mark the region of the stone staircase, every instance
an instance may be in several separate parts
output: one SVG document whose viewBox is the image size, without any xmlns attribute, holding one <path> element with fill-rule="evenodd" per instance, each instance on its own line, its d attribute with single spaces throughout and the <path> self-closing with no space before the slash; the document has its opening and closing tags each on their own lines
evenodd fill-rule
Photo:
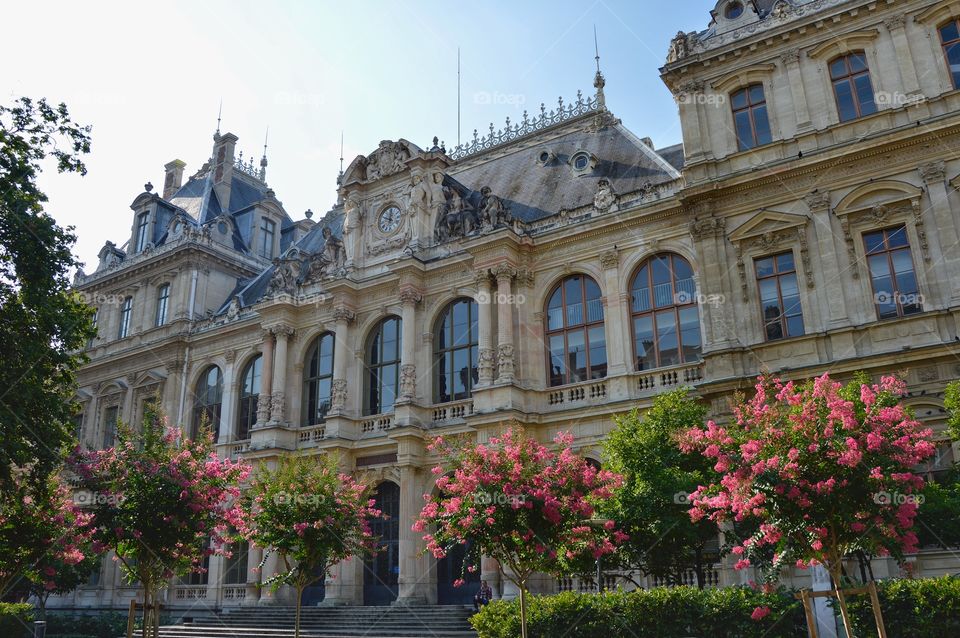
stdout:
<svg viewBox="0 0 960 638">
<path fill-rule="evenodd" d="M 399 605 L 379 607 L 358 606 L 344 607 L 308 607 L 301 610 L 301 638 L 344 638 L 355 637 L 378 638 L 477 638 L 468 621 L 473 609 L 463 606 L 422 605 L 410 606 Z M 230 608 L 217 616 L 195 618 L 192 622 L 161 627 L 160 638 L 292 638 L 295 613 L 294 607 L 275 607 Z"/>
</svg>

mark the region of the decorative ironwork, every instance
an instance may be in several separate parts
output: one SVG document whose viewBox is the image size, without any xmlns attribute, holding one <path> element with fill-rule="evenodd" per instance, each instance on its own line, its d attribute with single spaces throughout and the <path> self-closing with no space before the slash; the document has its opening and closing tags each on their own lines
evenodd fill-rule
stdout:
<svg viewBox="0 0 960 638">
<path fill-rule="evenodd" d="M 584 98 L 582 92 L 578 90 L 576 101 L 565 105 L 562 97 L 558 98 L 558 109 L 547 111 L 545 104 L 541 103 L 540 114 L 530 117 L 525 109 L 521 122 L 511 124 L 510 118 L 506 117 L 505 128 L 496 131 L 494 125 L 490 123 L 488 135 L 480 137 L 474 129 L 473 140 L 457 146 L 448 154 L 450 158 L 456 160 L 496 147 L 532 133 L 540 131 L 582 115 L 603 110 L 602 97 L 600 93 L 590 98 Z"/>
<path fill-rule="evenodd" d="M 261 160 L 259 168 L 254 162 L 254 158 L 251 156 L 248 162 L 244 162 L 243 157 L 243 152 L 241 151 L 234 164 L 234 169 L 261 181 L 265 182 L 265 166 L 264 162 L 265 158 Z"/>
</svg>

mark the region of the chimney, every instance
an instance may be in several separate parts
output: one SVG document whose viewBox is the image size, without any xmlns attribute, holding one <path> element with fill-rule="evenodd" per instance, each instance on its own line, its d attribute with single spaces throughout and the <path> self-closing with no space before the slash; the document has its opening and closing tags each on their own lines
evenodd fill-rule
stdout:
<svg viewBox="0 0 960 638">
<path fill-rule="evenodd" d="M 235 149 L 238 137 L 231 133 L 227 133 L 223 135 L 216 134 L 214 138 L 213 169 L 213 185 L 223 211 L 229 209 L 230 192 L 233 169 L 235 161 Z"/>
<path fill-rule="evenodd" d="M 654 150 L 654 144 L 651 138 L 649 137 L 645 137 L 640 140 L 651 149 Z"/>
<path fill-rule="evenodd" d="M 165 176 L 163 194 L 163 199 L 170 199 L 179 189 L 182 184 L 183 171 L 186 165 L 183 161 L 176 159 L 164 165 L 165 171 Z"/>
</svg>

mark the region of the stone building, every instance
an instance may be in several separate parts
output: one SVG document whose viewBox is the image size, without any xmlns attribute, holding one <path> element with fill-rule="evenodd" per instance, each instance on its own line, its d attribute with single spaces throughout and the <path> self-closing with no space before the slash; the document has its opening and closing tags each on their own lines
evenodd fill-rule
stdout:
<svg viewBox="0 0 960 638">
<path fill-rule="evenodd" d="M 659 73 L 677 100 L 684 143 L 661 149 L 625 128 L 605 104 L 603 75 L 597 70 L 594 95 L 540 111 L 452 150 L 398 139 L 354 159 L 339 178 L 339 201 L 323 218 L 293 220 L 266 182 L 267 159 L 243 161 L 234 134 L 215 134 L 211 158 L 188 178 L 179 159 L 166 164 L 162 190 L 148 185 L 133 201 L 130 233 L 104 245 L 96 271 L 77 275 L 76 285 L 98 309 L 99 337 L 89 344 L 90 361 L 80 373 L 78 432 L 87 447 L 112 444 L 117 419 L 137 423 L 145 403 L 158 397 L 169 418 L 193 432 L 204 416 L 215 424 L 218 453 L 256 463 L 296 450 L 337 454 L 344 468 L 375 484 L 380 507 L 394 516 L 378 530 L 387 549 L 371 562 L 351 561 L 336 567 L 336 578 L 307 592 L 307 599 L 356 604 L 402 601 L 458 602 L 472 589 L 453 590 L 457 556 L 439 561 L 416 554 L 421 544 L 409 526 L 432 482 L 427 442 L 439 434 L 486 438 L 509 422 L 521 423 L 543 440 L 570 429 L 586 455 L 595 459 L 612 417 L 677 386 L 693 385 L 721 419 L 732 391 L 749 388 L 762 370 L 802 379 L 828 371 L 841 378 L 855 371 L 905 374 L 918 418 L 942 425 L 944 384 L 960 375 L 960 193 L 960 0 L 720 0 L 705 31 L 677 34 Z M 171 586 L 167 603 L 216 607 L 270 603 L 271 594 L 257 590 L 259 553 L 238 547 L 231 560 L 212 558 L 208 573 Z M 88 585 L 50 605 L 124 607 L 134 594 L 108 559 Z M 957 570 L 957 560 L 932 550 L 911 558 L 920 574 Z M 925 473 L 950 467 L 956 451 L 946 443 Z M 709 575 L 714 584 L 739 583 L 740 575 L 719 564 Z M 511 594 L 490 560 L 481 570 L 499 593 Z M 541 591 L 590 585 L 571 579 L 542 579 Z M 878 577 L 898 568 L 878 560 Z"/>
</svg>

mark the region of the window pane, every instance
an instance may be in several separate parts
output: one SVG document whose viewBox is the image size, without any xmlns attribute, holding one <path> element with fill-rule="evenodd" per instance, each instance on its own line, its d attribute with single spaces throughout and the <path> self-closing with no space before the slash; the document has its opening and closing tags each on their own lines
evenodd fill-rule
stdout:
<svg viewBox="0 0 960 638">
<path fill-rule="evenodd" d="M 849 55 L 849 64 L 851 72 L 855 73 L 863 71 L 867 68 L 865 56 L 862 52 Z"/>
<path fill-rule="evenodd" d="M 792 273 L 779 277 L 781 294 L 784 298 L 784 303 L 786 306 L 786 297 L 796 297 L 799 293 L 797 282 L 795 274 Z"/>
<path fill-rule="evenodd" d="M 679 314 L 683 362 L 689 362 L 696 361 L 700 356 L 701 347 L 699 313 L 696 306 L 679 309 Z"/>
<path fill-rule="evenodd" d="M 847 72 L 845 58 L 841 57 L 830 63 L 830 70 L 831 78 L 838 78 L 847 75 Z"/>
<path fill-rule="evenodd" d="M 771 143 L 772 139 L 769 125 L 766 106 L 760 106 L 752 109 L 753 113 L 754 123 L 756 131 L 756 143 L 759 145 Z"/>
<path fill-rule="evenodd" d="M 850 83 L 845 79 L 834 84 L 835 91 L 840 121 L 847 121 L 857 118 L 857 113 L 852 96 Z"/>
<path fill-rule="evenodd" d="M 760 298 L 763 303 L 777 303 L 777 286 L 775 278 L 770 278 L 759 281 Z"/>
<path fill-rule="evenodd" d="M 656 313 L 657 341 L 657 345 L 659 353 L 659 362 L 660 366 L 668 366 L 680 363 L 678 345 L 678 339 L 675 312 L 671 310 L 664 312 Z"/>
<path fill-rule="evenodd" d="M 876 112 L 876 106 L 874 100 L 874 95 L 869 75 L 862 75 L 854 80 L 857 93 L 857 98 L 859 103 L 861 115 L 867 115 Z"/>
<path fill-rule="evenodd" d="M 648 267 L 645 264 L 638 272 L 634 280 L 632 292 L 632 310 L 635 312 L 642 312 L 650 309 L 650 294 L 648 285 L 649 279 Z"/>
<path fill-rule="evenodd" d="M 606 361 L 605 338 L 604 327 L 601 325 L 589 328 L 590 364 L 590 378 L 594 379 L 603 378 L 606 374 Z"/>
<path fill-rule="evenodd" d="M 734 117 L 735 121 L 735 126 L 739 149 L 744 150 L 749 149 L 755 146 L 755 142 L 751 125 L 748 111 L 744 110 L 736 113 Z"/>
<path fill-rule="evenodd" d="M 774 340 L 783 338 L 783 329 L 780 321 L 778 321 L 767 323 L 765 327 L 766 335 L 767 340 Z"/>
<path fill-rule="evenodd" d="M 552 296 L 548 304 L 547 312 L 548 322 L 547 330 L 553 330 L 563 328 L 562 292 L 559 286 Z"/>
<path fill-rule="evenodd" d="M 634 318 L 634 334 L 637 362 L 637 368 L 640 370 L 650 369 L 656 366 L 654 347 L 654 340 L 652 324 L 652 319 L 650 315 Z"/>
<path fill-rule="evenodd" d="M 569 383 L 586 380 L 587 376 L 586 363 L 586 346 L 584 340 L 585 336 L 582 329 L 571 331 L 567 334 L 568 347 L 567 358 L 567 362 L 570 373 Z"/>
<path fill-rule="evenodd" d="M 755 261 L 756 273 L 758 277 L 764 277 L 773 274 L 774 270 L 774 257 L 769 257 L 767 258 L 759 259 Z"/>
<path fill-rule="evenodd" d="M 749 88 L 749 96 L 751 104 L 758 104 L 764 101 L 764 93 L 763 86 L 760 84 L 753 86 Z"/>
<path fill-rule="evenodd" d="M 864 235 L 864 240 L 867 253 L 873 253 L 884 249 L 884 232 L 878 232 L 868 233 Z"/>
<path fill-rule="evenodd" d="M 890 248 L 904 247 L 908 246 L 908 239 L 905 226 L 904 226 L 886 231 L 887 242 Z"/>
<path fill-rule="evenodd" d="M 747 106 L 747 89 L 742 89 L 733 94 L 731 97 L 732 109 L 739 109 L 743 108 Z"/>
<path fill-rule="evenodd" d="M 562 334 L 551 336 L 549 340 L 550 356 L 550 367 L 551 385 L 560 385 L 565 383 L 566 368 L 564 350 L 564 338 Z"/>
<path fill-rule="evenodd" d="M 776 256 L 777 268 L 779 272 L 793 271 L 795 267 L 792 252 L 787 252 Z"/>
<path fill-rule="evenodd" d="M 469 349 L 459 349 L 453 352 L 453 381 L 454 393 L 456 398 L 465 398 L 469 387 L 470 368 L 469 355 Z"/>
<path fill-rule="evenodd" d="M 437 402 L 444 402 L 452 400 L 451 398 L 448 375 L 452 365 L 452 352 L 445 352 L 438 357 L 437 362 Z"/>
<path fill-rule="evenodd" d="M 942 26 L 939 31 L 942 43 L 947 43 L 960 38 L 960 34 L 958 31 L 957 21 L 954 20 Z"/>
<path fill-rule="evenodd" d="M 955 43 L 945 48 L 947 60 L 953 81 L 954 88 L 960 87 L 960 43 Z"/>
</svg>

